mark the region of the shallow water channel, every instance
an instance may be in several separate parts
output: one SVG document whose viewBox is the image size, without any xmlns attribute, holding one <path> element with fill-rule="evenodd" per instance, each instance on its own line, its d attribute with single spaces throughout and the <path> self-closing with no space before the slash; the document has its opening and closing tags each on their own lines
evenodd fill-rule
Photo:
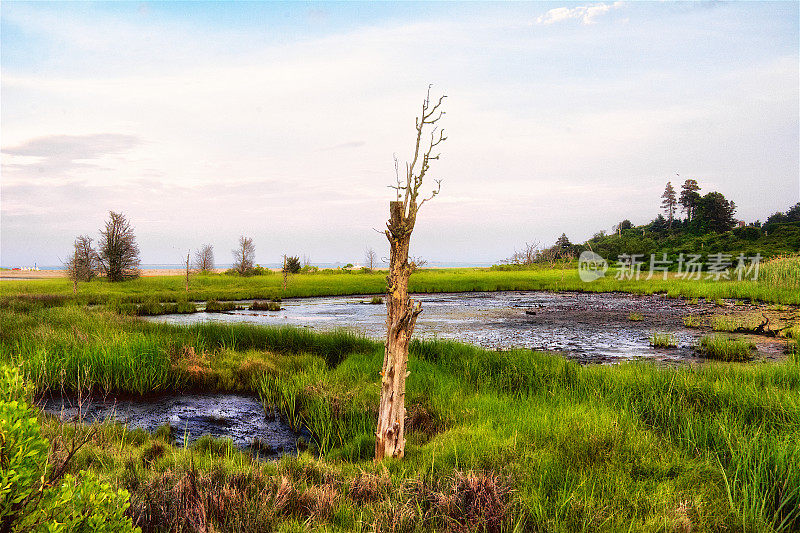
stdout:
<svg viewBox="0 0 800 533">
<path fill-rule="evenodd" d="M 716 306 L 711 302 L 691 303 L 687 300 L 668 298 L 662 295 L 635 295 L 619 293 L 515 292 L 452 293 L 415 295 L 414 299 L 422 302 L 423 310 L 414 333 L 415 337 L 450 339 L 473 344 L 491 349 L 526 348 L 564 353 L 566 357 L 585 363 L 609 363 L 641 358 L 676 363 L 695 361 L 694 348 L 700 337 L 709 333 L 686 328 L 681 318 L 687 314 L 709 314 Z M 385 334 L 385 305 L 370 305 L 370 297 L 349 296 L 283 299 L 281 311 L 240 311 L 147 317 L 152 321 L 182 324 L 209 321 L 309 327 L 321 331 L 346 328 L 380 340 Z M 760 336 L 745 336 L 758 345 L 759 357 L 770 359 L 781 357 L 783 344 Z M 657 349 L 650 346 L 652 332 L 673 334 L 678 344 L 676 349 Z M 641 314 L 641 320 L 635 321 L 629 318 L 632 313 Z M 244 307 L 252 301 L 240 301 Z"/>
<path fill-rule="evenodd" d="M 230 438 L 235 446 L 241 449 L 248 449 L 263 459 L 273 459 L 296 451 L 298 437 L 279 416 L 267 416 L 260 400 L 252 396 L 233 394 L 190 394 L 177 396 L 165 395 L 144 399 L 118 399 L 109 397 L 78 402 L 76 398 L 54 397 L 45 399 L 42 409 L 67 421 L 82 420 L 87 423 L 97 421 L 114 420 L 127 424 L 129 428 L 139 428 L 152 432 L 161 426 L 169 423 L 173 437 L 178 446 L 190 445 L 203 435 L 225 438 Z"/>
</svg>

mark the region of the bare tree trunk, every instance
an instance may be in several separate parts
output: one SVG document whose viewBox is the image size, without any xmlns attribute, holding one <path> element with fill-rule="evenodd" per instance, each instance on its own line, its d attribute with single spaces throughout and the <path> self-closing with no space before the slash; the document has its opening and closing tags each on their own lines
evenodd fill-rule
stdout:
<svg viewBox="0 0 800 533">
<path fill-rule="evenodd" d="M 422 310 L 420 304 L 414 306 L 414 302 L 408 296 L 408 283 L 412 268 L 408 261 L 408 256 L 411 233 L 404 218 L 404 206 L 402 201 L 392 201 L 390 205 L 390 220 L 388 226 L 390 245 L 390 267 L 388 279 L 389 285 L 387 303 L 387 334 L 381 384 L 381 398 L 376 436 L 375 459 L 379 460 L 385 457 L 393 457 L 402 458 L 404 454 L 405 381 L 409 373 L 407 369 L 408 350 L 416 319 Z"/>
</svg>

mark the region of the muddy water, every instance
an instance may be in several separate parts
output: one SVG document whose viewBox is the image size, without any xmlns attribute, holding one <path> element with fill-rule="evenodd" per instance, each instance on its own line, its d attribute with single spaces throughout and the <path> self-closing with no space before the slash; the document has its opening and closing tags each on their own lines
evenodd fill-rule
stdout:
<svg viewBox="0 0 800 533">
<path fill-rule="evenodd" d="M 152 432 L 165 424 L 170 424 L 175 442 L 179 445 L 190 445 L 201 436 L 206 434 L 222 438 L 230 438 L 236 447 L 249 450 L 265 459 L 277 458 L 285 453 L 294 453 L 299 435 L 293 432 L 286 423 L 278 417 L 267 416 L 260 401 L 252 396 L 229 394 L 196 394 L 181 396 L 164 396 L 151 399 L 124 399 L 106 398 L 78 403 L 75 398 L 47 398 L 42 409 L 65 420 L 81 419 L 86 422 L 112 420 L 127 424 L 131 428 L 139 428 Z"/>
<path fill-rule="evenodd" d="M 684 328 L 683 315 L 711 313 L 716 304 L 702 302 L 695 304 L 658 295 L 637 295 L 609 293 L 493 292 L 489 293 L 432 294 L 414 296 L 424 305 L 415 332 L 417 337 L 451 339 L 493 349 L 519 347 L 558 352 L 582 362 L 613 362 L 641 358 L 670 362 L 687 362 L 695 360 L 693 347 L 706 332 Z M 385 335 L 385 305 L 369 305 L 369 297 L 323 297 L 283 300 L 283 311 L 238 311 L 227 313 L 198 313 L 190 315 L 167 315 L 148 318 L 153 321 L 186 324 L 202 321 L 302 326 L 321 331 L 343 328 L 351 329 L 379 340 Z M 770 359 L 782 357 L 782 342 L 755 336 L 744 336 L 757 344 L 760 357 Z M 678 344 L 677 349 L 655 349 L 648 344 L 652 332 L 674 334 Z M 640 313 L 642 321 L 629 320 L 630 313 Z"/>
</svg>

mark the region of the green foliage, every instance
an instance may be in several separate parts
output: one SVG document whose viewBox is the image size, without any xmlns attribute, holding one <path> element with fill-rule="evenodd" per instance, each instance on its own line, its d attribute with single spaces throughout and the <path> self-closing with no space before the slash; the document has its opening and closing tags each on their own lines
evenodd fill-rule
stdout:
<svg viewBox="0 0 800 533">
<path fill-rule="evenodd" d="M 291 274 L 295 274 L 300 272 L 302 267 L 299 257 L 289 256 L 285 258 L 284 271 Z"/>
<path fill-rule="evenodd" d="M 628 316 L 628 320 L 637 322 L 641 321 L 645 318 L 644 317 L 641 313 L 635 312 L 631 312 Z"/>
<path fill-rule="evenodd" d="M 18 370 L 3 366 L 0 376 L 0 438 L 0 529 L 8 531 L 72 532 L 77 531 L 120 532 L 134 530 L 129 518 L 123 516 L 128 504 L 128 493 L 123 490 L 116 491 L 107 483 L 100 482 L 93 473 L 81 472 L 77 477 L 68 474 L 61 479 L 48 462 L 49 443 L 42 435 L 35 411 L 26 401 L 29 390 L 22 384 Z"/>
<path fill-rule="evenodd" d="M 727 200 L 720 192 L 710 192 L 700 198 L 696 207 L 696 214 L 692 223 L 704 233 L 711 231 L 719 233 L 731 230 L 734 226 L 736 222 L 734 216 L 736 208 L 734 203 Z"/>
</svg>

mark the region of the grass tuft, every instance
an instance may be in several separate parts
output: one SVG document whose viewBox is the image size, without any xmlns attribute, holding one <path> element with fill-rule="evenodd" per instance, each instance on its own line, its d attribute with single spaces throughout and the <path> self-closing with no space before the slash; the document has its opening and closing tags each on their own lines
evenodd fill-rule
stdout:
<svg viewBox="0 0 800 533">
<path fill-rule="evenodd" d="M 704 358 L 718 360 L 728 362 L 744 362 L 750 360 L 756 348 L 754 343 L 745 340 L 733 339 L 720 335 L 705 336 L 701 339 L 697 349 L 699 354 Z"/>
</svg>

